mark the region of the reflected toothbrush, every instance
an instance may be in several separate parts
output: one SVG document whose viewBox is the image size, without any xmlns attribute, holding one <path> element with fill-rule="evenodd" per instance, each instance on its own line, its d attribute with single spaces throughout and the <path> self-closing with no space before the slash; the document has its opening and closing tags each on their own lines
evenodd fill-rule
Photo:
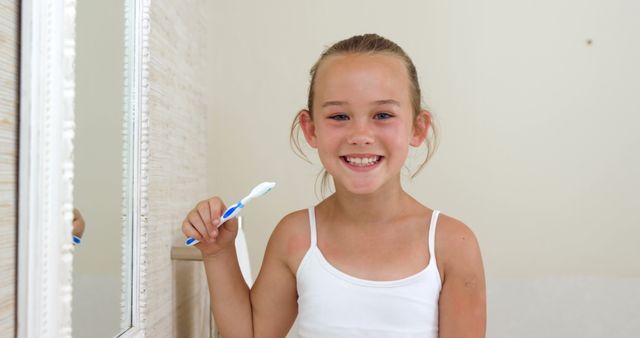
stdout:
<svg viewBox="0 0 640 338">
<path fill-rule="evenodd" d="M 236 216 L 245 206 L 248 202 L 257 197 L 263 196 L 271 190 L 277 183 L 271 182 L 263 182 L 253 188 L 249 194 L 238 202 L 233 205 L 226 210 L 220 218 L 217 227 L 220 227 L 223 223 L 232 218 Z M 185 245 L 192 246 L 200 242 L 198 240 L 190 237 L 185 241 Z"/>
</svg>

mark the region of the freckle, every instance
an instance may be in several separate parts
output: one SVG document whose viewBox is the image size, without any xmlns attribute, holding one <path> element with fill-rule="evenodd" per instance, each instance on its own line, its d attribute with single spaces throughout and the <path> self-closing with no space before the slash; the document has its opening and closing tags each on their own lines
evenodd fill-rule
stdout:
<svg viewBox="0 0 640 338">
<path fill-rule="evenodd" d="M 470 279 L 472 280 L 465 280 L 464 286 L 466 287 L 464 288 L 475 288 L 476 286 L 476 280 L 474 279 Z"/>
</svg>

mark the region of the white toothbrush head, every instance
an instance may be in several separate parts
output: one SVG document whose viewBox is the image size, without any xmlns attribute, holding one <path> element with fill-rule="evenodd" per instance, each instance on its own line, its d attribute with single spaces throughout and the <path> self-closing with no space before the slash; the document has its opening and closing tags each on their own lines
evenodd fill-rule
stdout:
<svg viewBox="0 0 640 338">
<path fill-rule="evenodd" d="M 262 196 L 267 193 L 275 187 L 276 183 L 274 182 L 263 182 L 258 185 L 252 189 L 252 191 L 244 198 L 241 201 L 242 204 L 245 204 L 254 198 Z"/>
</svg>

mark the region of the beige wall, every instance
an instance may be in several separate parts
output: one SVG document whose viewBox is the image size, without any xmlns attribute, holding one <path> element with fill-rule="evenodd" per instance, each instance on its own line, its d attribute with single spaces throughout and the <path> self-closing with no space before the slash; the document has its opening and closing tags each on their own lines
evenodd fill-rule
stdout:
<svg viewBox="0 0 640 338">
<path fill-rule="evenodd" d="M 17 1 L 3 0 L 0 3 L 0 145 L 0 178 L 0 189 L 1 193 L 0 198 L 0 332 L 4 335 L 13 335 L 15 328 L 16 256 L 16 237 L 17 175 L 18 102 L 19 98 L 18 82 L 19 75 L 19 29 L 18 25 L 19 5 Z"/>
<path fill-rule="evenodd" d="M 482 247 L 488 283 L 488 337 L 602 337 L 613 331 L 616 337 L 633 337 L 639 329 L 640 290 L 636 287 L 640 281 L 640 214 L 636 212 L 640 198 L 640 154 L 636 149 L 640 141 L 640 109 L 636 101 L 640 88 L 640 38 L 639 3 L 632 1 L 479 1 L 340 1 L 304 2 L 291 0 L 278 2 L 216 1 L 209 15 L 212 31 L 207 41 L 213 46 L 210 99 L 213 108 L 207 129 L 210 192 L 223 196 L 229 203 L 243 196 L 255 183 L 270 179 L 279 183 L 272 193 L 243 211 L 254 271 L 258 270 L 266 243 L 275 224 L 286 212 L 316 203 L 313 188 L 318 165 L 308 165 L 289 151 L 288 130 L 294 113 L 305 106 L 309 69 L 325 46 L 354 34 L 377 32 L 399 43 L 412 57 L 418 68 L 426 103 L 441 127 L 441 146 L 431 164 L 406 188 L 423 203 L 465 221 L 476 232 Z"/>
<path fill-rule="evenodd" d="M 149 115 L 149 150 L 150 156 L 148 166 L 149 183 L 148 190 L 149 202 L 147 262 L 145 296 L 147 300 L 145 305 L 146 337 L 204 337 L 208 323 L 209 313 L 202 263 L 197 262 L 172 262 L 170 256 L 170 246 L 183 244 L 184 238 L 179 227 L 187 212 L 198 200 L 207 196 L 206 137 L 206 118 L 209 108 L 206 87 L 208 62 L 205 24 L 208 4 L 206 0 L 180 1 L 159 0 L 151 2 L 150 14 Z"/>
</svg>

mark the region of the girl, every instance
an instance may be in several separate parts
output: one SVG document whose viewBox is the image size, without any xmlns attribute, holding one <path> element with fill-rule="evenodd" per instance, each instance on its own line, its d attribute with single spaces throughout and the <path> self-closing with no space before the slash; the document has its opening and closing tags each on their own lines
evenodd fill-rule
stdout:
<svg viewBox="0 0 640 338">
<path fill-rule="evenodd" d="M 237 232 L 237 222 L 232 219 L 217 229 L 218 218 L 226 208 L 222 200 L 216 197 L 200 202 L 187 216 L 182 226 L 184 234 L 202 241 L 197 246 L 202 252 L 215 320 L 223 337 L 285 337 L 296 317 L 299 337 L 435 337 L 446 338 L 485 337 L 485 282 L 479 246 L 472 231 L 461 222 L 422 205 L 402 189 L 400 172 L 408 155 L 409 146 L 417 147 L 425 143 L 431 124 L 431 114 L 420 106 L 421 96 L 415 68 L 409 57 L 393 42 L 373 33 L 340 41 L 325 51 L 312 69 L 307 109 L 299 112 L 292 128 L 292 136 L 299 125 L 308 144 L 317 150 L 324 168 L 333 180 L 336 191 L 313 208 L 296 211 L 284 217 L 276 227 L 268 243 L 260 273 L 251 289 L 245 284 L 239 268 L 233 243 Z"/>
</svg>

